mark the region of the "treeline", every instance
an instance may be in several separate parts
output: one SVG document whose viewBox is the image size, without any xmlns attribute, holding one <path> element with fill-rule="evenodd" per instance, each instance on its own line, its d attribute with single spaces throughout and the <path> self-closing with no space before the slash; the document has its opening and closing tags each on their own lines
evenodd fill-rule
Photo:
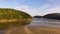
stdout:
<svg viewBox="0 0 60 34">
<path fill-rule="evenodd" d="M 9 20 L 16 19 L 25 19 L 32 18 L 30 15 L 24 12 L 18 10 L 7 8 L 0 8 L 0 20 L 5 19 L 11 19 Z"/>
</svg>

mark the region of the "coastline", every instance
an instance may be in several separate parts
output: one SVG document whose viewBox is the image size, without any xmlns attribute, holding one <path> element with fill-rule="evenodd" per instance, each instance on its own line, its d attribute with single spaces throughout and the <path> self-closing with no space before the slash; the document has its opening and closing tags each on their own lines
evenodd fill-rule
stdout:
<svg viewBox="0 0 60 34">
<path fill-rule="evenodd" d="M 24 26 L 20 27 L 18 27 L 14 29 L 15 28 L 12 28 L 6 31 L 8 32 L 4 33 L 7 34 L 7 33 L 10 34 L 60 34 L 60 28 L 48 28 L 44 27 L 36 28 L 31 28 Z"/>
</svg>

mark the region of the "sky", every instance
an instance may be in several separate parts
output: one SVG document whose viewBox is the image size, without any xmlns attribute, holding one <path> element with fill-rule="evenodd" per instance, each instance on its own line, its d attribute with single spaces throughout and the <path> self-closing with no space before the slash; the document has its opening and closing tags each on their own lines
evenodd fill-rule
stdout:
<svg viewBox="0 0 60 34">
<path fill-rule="evenodd" d="M 38 15 L 42 16 L 50 13 L 60 13 L 60 0 L 0 0 L 0 8 L 11 8 L 15 9 L 20 10 L 29 14 L 32 16 Z"/>
</svg>

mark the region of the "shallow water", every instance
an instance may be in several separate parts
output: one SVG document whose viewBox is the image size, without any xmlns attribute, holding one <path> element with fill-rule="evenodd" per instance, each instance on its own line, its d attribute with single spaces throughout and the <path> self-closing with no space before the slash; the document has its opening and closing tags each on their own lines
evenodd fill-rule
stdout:
<svg viewBox="0 0 60 34">
<path fill-rule="evenodd" d="M 41 19 L 37 18 L 34 18 L 29 25 L 25 25 L 28 27 L 49 27 L 56 28 L 60 28 L 60 20 L 55 20 L 51 19 L 39 18 Z M 4 34 L 7 30 L 2 30 L 1 29 L 0 34 Z"/>
<path fill-rule="evenodd" d="M 56 28 L 60 28 L 60 20 L 48 19 L 42 18 L 38 19 L 40 18 L 34 18 L 28 26 L 29 27 L 51 27 Z"/>
</svg>

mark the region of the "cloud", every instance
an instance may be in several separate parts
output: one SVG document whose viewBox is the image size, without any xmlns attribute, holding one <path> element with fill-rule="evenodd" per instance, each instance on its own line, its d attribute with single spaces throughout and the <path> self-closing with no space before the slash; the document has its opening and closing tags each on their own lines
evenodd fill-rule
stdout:
<svg viewBox="0 0 60 34">
<path fill-rule="evenodd" d="M 51 2 L 46 4 L 45 5 L 38 8 L 34 7 L 36 8 L 30 7 L 27 5 L 23 6 L 25 5 L 20 5 L 15 7 L 15 9 L 24 11 L 25 12 L 31 15 L 31 16 L 40 15 L 42 16 L 50 13 L 60 13 L 60 1 L 58 0 L 48 0 Z M 52 5 L 51 3 L 52 1 Z"/>
<path fill-rule="evenodd" d="M 60 13 L 60 6 L 56 7 L 58 6 L 54 7 L 50 7 L 49 5 L 44 5 L 46 6 L 42 6 L 42 8 L 32 8 L 28 6 L 16 6 L 16 8 L 15 9 L 23 11 L 31 15 L 31 16 L 40 15 L 42 16 L 50 13 Z"/>
<path fill-rule="evenodd" d="M 41 15 L 45 15 L 51 13 L 60 13 L 60 7 L 50 7 L 52 8 L 48 7 L 50 8 L 45 8 L 45 9 L 42 13 Z"/>
<path fill-rule="evenodd" d="M 60 7 L 53 7 L 55 8 L 50 8 L 47 10 L 49 14 L 50 13 L 60 13 Z"/>
<path fill-rule="evenodd" d="M 32 10 L 31 12 L 29 6 L 25 6 L 21 5 L 23 6 L 16 6 L 15 9 L 20 10 L 29 14 L 32 15 Z"/>
<path fill-rule="evenodd" d="M 37 15 L 41 15 L 41 11 L 37 8 L 30 8 L 29 11 L 31 14 L 33 16 Z"/>
<path fill-rule="evenodd" d="M 16 6 L 16 8 L 17 10 L 28 11 L 28 8 L 30 7 L 26 6 Z"/>
<path fill-rule="evenodd" d="M 51 13 L 60 13 L 60 0 L 48 0 L 51 1 L 47 4 L 46 4 L 39 9 L 42 9 L 41 15 L 45 15 Z"/>
<path fill-rule="evenodd" d="M 28 6 L 16 6 L 16 8 L 15 9 L 23 11 L 31 15 L 31 16 L 40 15 L 40 13 L 41 13 L 39 9 L 30 7 Z"/>
</svg>

